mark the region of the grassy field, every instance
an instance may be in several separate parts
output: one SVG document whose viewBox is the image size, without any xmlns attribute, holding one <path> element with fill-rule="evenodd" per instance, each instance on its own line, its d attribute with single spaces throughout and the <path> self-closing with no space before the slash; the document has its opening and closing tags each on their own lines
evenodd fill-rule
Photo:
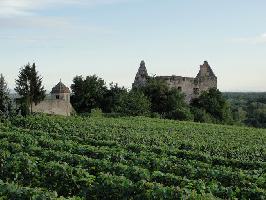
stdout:
<svg viewBox="0 0 266 200">
<path fill-rule="evenodd" d="M 53 199 L 57 198 L 86 199 L 235 199 L 266 199 L 266 129 L 255 129 L 249 128 L 185 122 L 179 122 L 167 120 L 143 118 L 95 118 L 36 116 L 25 118 L 17 118 L 10 123 L 0 124 L 0 195 L 5 199 Z"/>
</svg>

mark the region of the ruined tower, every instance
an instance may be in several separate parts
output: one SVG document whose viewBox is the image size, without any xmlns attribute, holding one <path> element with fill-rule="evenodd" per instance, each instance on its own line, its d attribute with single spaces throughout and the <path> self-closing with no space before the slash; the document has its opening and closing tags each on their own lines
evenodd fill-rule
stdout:
<svg viewBox="0 0 266 200">
<path fill-rule="evenodd" d="M 205 91 L 211 88 L 217 88 L 217 78 L 214 73 L 207 61 L 204 61 L 204 64 L 200 66 L 200 70 L 196 77 L 197 80 L 198 78 L 199 86 L 199 90 L 202 91 L 200 92 Z"/>
<path fill-rule="evenodd" d="M 135 87 L 141 87 L 145 86 L 148 76 L 147 70 L 145 64 L 146 63 L 142 60 L 140 64 L 140 66 L 136 75 L 135 78 L 134 82 L 132 86 Z"/>
<path fill-rule="evenodd" d="M 157 76 L 156 78 L 164 81 L 168 84 L 169 88 L 176 88 L 180 91 L 185 94 L 185 99 L 188 104 L 193 98 L 197 98 L 203 91 L 206 91 L 212 88 L 217 88 L 217 78 L 214 73 L 207 61 L 204 61 L 203 65 L 200 65 L 200 69 L 196 77 L 186 77 L 173 75 L 171 76 Z M 145 85 L 147 80 L 148 75 L 147 70 L 145 66 L 145 62 L 143 60 L 136 75 L 135 80 L 133 84 L 133 87 L 140 87 Z"/>
</svg>

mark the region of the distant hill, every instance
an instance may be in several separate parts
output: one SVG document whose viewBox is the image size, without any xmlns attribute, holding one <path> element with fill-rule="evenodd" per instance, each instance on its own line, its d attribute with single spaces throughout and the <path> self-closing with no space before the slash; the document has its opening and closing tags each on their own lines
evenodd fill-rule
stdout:
<svg viewBox="0 0 266 200">
<path fill-rule="evenodd" d="M 223 92 L 224 96 L 228 99 L 244 99 L 248 100 L 261 99 L 266 99 L 266 92 Z"/>
</svg>

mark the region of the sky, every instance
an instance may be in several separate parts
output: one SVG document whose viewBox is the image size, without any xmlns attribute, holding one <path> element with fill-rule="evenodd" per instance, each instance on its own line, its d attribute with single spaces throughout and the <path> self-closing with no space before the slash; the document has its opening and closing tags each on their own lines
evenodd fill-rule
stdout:
<svg viewBox="0 0 266 200">
<path fill-rule="evenodd" d="M 77 75 L 87 76 L 95 74 L 105 80 L 108 85 L 111 81 L 130 89 L 141 60 L 145 60 L 147 69 L 150 75 L 176 75 L 192 77 L 196 76 L 200 65 L 207 59 L 218 79 L 218 88 L 222 91 L 266 91 L 266 0 L 144 0 L 0 0 L 0 71 L 5 77 L 10 89 L 14 88 L 19 69 L 28 63 L 35 62 L 46 89 L 48 91 L 62 79 L 67 86 L 71 85 L 73 78 Z"/>
</svg>

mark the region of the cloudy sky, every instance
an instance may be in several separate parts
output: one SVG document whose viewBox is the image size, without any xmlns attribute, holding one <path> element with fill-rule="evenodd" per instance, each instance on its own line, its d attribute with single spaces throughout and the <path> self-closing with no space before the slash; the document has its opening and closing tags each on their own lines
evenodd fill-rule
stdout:
<svg viewBox="0 0 266 200">
<path fill-rule="evenodd" d="M 219 80 L 219 88 L 223 91 L 266 91 L 266 0 L 260 0 L 173 0 L 0 0 L 0 73 L 3 73 L 11 89 L 13 88 L 20 67 L 28 63 L 36 62 L 38 70 L 43 77 L 45 86 L 48 91 L 61 79 L 65 84 L 70 85 L 75 75 L 91 75 L 95 74 L 103 78 L 108 83 L 113 81 L 130 88 L 141 60 L 145 60 L 148 71 L 151 75 L 172 75 L 195 76 L 204 60 L 208 60 Z"/>
</svg>

